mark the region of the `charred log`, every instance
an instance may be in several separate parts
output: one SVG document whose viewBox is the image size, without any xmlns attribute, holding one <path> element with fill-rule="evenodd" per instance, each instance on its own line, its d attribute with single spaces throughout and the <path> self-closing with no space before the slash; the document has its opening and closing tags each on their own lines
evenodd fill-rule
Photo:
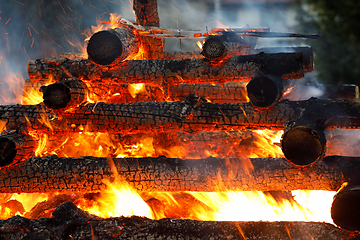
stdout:
<svg viewBox="0 0 360 240">
<path fill-rule="evenodd" d="M 265 53 L 274 53 L 285 52 L 283 53 L 289 52 L 294 52 L 301 53 L 303 57 L 303 60 L 304 72 L 312 72 L 314 63 L 313 60 L 313 52 L 311 47 L 307 46 L 303 47 L 270 47 L 262 48 L 251 50 L 254 54 L 257 54 L 262 52 Z"/>
<path fill-rule="evenodd" d="M 54 156 L 39 158 L 32 157 L 15 165 L 0 169 L 0 192 L 5 193 L 34 192 L 89 192 L 106 191 L 107 187 L 104 180 L 121 184 L 125 182 L 138 191 L 150 192 L 165 191 L 203 191 L 207 192 L 220 191 L 256 191 L 311 190 L 326 190 L 337 191 L 345 181 L 351 184 L 360 184 L 360 177 L 358 173 L 360 169 L 359 159 L 348 157 L 326 157 L 321 161 L 317 161 L 310 167 L 301 168 L 282 158 L 258 158 L 248 159 L 232 158 L 224 159 L 211 157 L 204 159 L 194 159 L 182 160 L 178 158 L 167 158 L 163 157 L 151 158 L 118 158 L 110 160 L 106 158 L 87 157 L 67 158 L 62 158 Z"/>
<path fill-rule="evenodd" d="M 66 81 L 55 83 L 47 86 L 43 86 L 39 89 L 43 94 L 44 103 L 48 108 L 53 109 L 62 109 L 66 108 L 75 107 L 87 101 L 88 88 L 85 83 L 79 80 L 66 80 Z"/>
<path fill-rule="evenodd" d="M 340 190 L 334 197 L 333 203 L 331 209 L 331 216 L 335 224 L 339 226 L 344 229 L 352 231 L 360 231 L 360 188 L 358 184 L 354 186 L 348 186 Z"/>
<path fill-rule="evenodd" d="M 133 8 L 135 13 L 136 19 L 137 24 L 142 26 L 151 27 L 160 27 L 160 21 L 158 13 L 157 0 L 145 0 L 147 1 L 139 0 L 133 0 Z M 163 59 L 163 41 L 161 38 L 157 38 L 146 36 L 142 36 L 142 44 L 144 48 L 145 59 Z"/>
<path fill-rule="evenodd" d="M 319 159 L 323 156 L 325 152 L 326 140 L 324 132 L 323 124 L 324 123 L 320 121 L 316 123 L 309 122 L 304 119 L 299 119 L 301 120 L 288 122 L 285 125 L 284 133 L 282 137 L 281 145 L 285 158 L 297 165 L 307 165 L 311 164 Z"/>
<path fill-rule="evenodd" d="M 30 60 L 28 64 L 28 71 L 31 81 L 36 82 L 44 82 L 51 77 L 56 81 L 61 81 L 67 78 L 75 78 L 87 80 L 95 84 L 106 81 L 114 83 L 142 83 L 160 86 L 168 86 L 186 83 L 194 83 L 209 82 L 222 84 L 226 82 L 248 80 L 252 77 L 261 74 L 271 74 L 276 75 L 284 79 L 295 79 L 303 77 L 302 53 L 283 53 L 271 54 L 261 53 L 256 55 L 250 55 L 233 57 L 219 64 L 214 65 L 203 59 L 160 60 L 136 60 L 126 61 L 118 65 L 106 69 L 102 66 L 92 64 L 86 60 L 52 59 L 46 59 Z"/>
<path fill-rule="evenodd" d="M 205 40 L 204 44 L 202 48 L 202 53 L 205 57 L 205 58 L 211 62 L 218 62 L 230 57 L 238 55 L 243 55 L 248 53 L 250 46 L 246 45 L 244 41 L 234 33 L 229 33 L 221 35 L 209 35 Z"/>
<path fill-rule="evenodd" d="M 152 220 L 142 217 L 121 217 L 105 219 L 101 219 L 78 208 L 71 202 L 66 202 L 58 207 L 53 213 L 53 218 L 29 219 L 20 216 L 16 216 L 7 220 L 0 220 L 0 232 L 3 237 L 7 239 L 52 239 L 56 240 L 69 239 L 152 239 L 212 239 L 216 240 L 221 239 L 246 239 L 250 240 L 275 239 L 292 239 L 303 240 L 311 238 L 315 240 L 328 239 L 352 239 L 359 235 L 342 230 L 328 223 L 308 222 L 255 222 L 203 221 L 180 219 L 170 219 Z"/>
<path fill-rule="evenodd" d="M 249 99 L 251 104 L 256 108 L 262 109 L 270 107 L 274 105 L 279 101 L 283 94 L 284 88 L 283 90 L 283 85 L 282 81 L 279 77 L 275 76 L 263 76 L 259 75 L 261 76 L 256 76 L 252 78 L 246 87 L 247 91 L 247 95 Z"/>
<path fill-rule="evenodd" d="M 112 63 L 116 60 L 120 62 L 132 55 L 134 55 L 139 51 L 140 41 L 133 33 L 133 29 L 129 28 L 118 28 L 114 29 L 103 31 L 98 32 L 93 35 L 88 42 L 87 51 L 89 58 L 96 63 L 102 65 L 107 65 Z"/>
<path fill-rule="evenodd" d="M 194 133 L 204 131 L 264 129 L 282 130 L 287 122 L 302 118 L 306 119 L 311 122 L 324 122 L 324 129 L 345 128 L 349 129 L 360 128 L 360 104 L 358 99 L 350 100 L 328 101 L 313 99 L 305 101 L 294 102 L 285 100 L 268 110 L 258 111 L 249 103 L 210 103 L 198 97 L 190 96 L 184 100 L 177 102 L 145 103 L 104 103 L 88 104 L 79 108 L 74 112 L 53 113 L 42 105 L 12 105 L 0 106 L 0 120 L 7 121 L 5 128 L 8 130 L 23 127 L 29 129 L 58 133 L 65 132 L 76 132 L 83 131 L 83 126 L 87 125 L 87 131 L 92 132 L 121 133 L 166 132 L 187 132 Z"/>
<path fill-rule="evenodd" d="M 0 134 L 0 167 L 11 165 L 13 165 L 34 155 L 35 150 L 37 146 L 37 142 L 30 136 L 19 132 L 15 130 L 5 133 Z"/>
</svg>

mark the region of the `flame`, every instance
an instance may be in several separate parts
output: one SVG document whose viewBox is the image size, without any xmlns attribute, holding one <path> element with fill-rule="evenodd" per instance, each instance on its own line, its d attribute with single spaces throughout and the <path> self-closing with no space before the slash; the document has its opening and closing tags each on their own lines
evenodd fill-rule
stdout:
<svg viewBox="0 0 360 240">
<path fill-rule="evenodd" d="M 98 21 L 98 24 L 95 26 L 91 26 L 91 31 L 90 29 L 86 29 L 83 34 L 86 37 L 84 41 L 88 41 L 94 33 L 105 30 L 110 29 L 114 29 L 120 27 L 120 23 L 121 15 L 119 14 L 114 13 L 110 13 L 110 17 L 108 20 L 102 21 Z"/>
<path fill-rule="evenodd" d="M 200 47 L 198 48 L 202 50 L 203 46 L 203 43 L 199 41 L 197 41 L 197 46 Z"/>
<path fill-rule="evenodd" d="M 133 189 L 124 181 L 119 180 L 111 183 L 105 182 L 109 188 L 107 191 L 99 194 L 91 200 L 82 197 L 82 195 L 75 201 L 77 206 L 82 209 L 103 218 L 135 215 L 147 217 L 151 219 L 174 218 L 184 218 L 196 220 L 211 221 L 309 221 L 333 223 L 330 212 L 333 196 L 337 193 L 333 191 L 297 190 L 290 192 L 281 192 L 284 196 L 274 196 L 270 193 L 265 193 L 257 191 L 252 191 L 236 192 L 232 191 L 214 192 L 168 192 L 138 193 Z M 19 211 L 13 212 L 19 209 L 22 209 L 20 204 L 15 210 L 8 204 L 0 203 L 0 211 L 2 219 L 6 219 L 14 215 L 25 215 L 34 207 L 37 202 L 47 200 L 51 194 L 38 194 L 23 193 L 19 194 L 13 194 L 11 200 L 16 199 L 17 203 L 21 203 L 24 209 L 21 214 Z"/>
<path fill-rule="evenodd" d="M 141 83 L 137 84 L 129 84 L 128 87 L 129 92 L 134 99 L 138 93 L 146 92 L 145 84 Z"/>
</svg>

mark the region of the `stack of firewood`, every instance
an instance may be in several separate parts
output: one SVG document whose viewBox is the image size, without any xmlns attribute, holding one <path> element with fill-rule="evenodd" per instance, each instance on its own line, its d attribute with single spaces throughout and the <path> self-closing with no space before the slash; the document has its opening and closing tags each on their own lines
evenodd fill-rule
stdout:
<svg viewBox="0 0 360 240">
<path fill-rule="evenodd" d="M 0 106 L 0 118 L 3 131 L 0 137 L 0 193 L 38 192 L 99 192 L 106 189 L 103 179 L 116 179 L 114 171 L 138 191 L 218 191 L 219 187 L 215 180 L 221 177 L 223 190 L 246 191 L 278 191 L 304 189 L 311 190 L 337 190 L 347 181 L 351 187 L 342 190 L 334 204 L 333 213 L 335 223 L 350 230 L 359 230 L 359 221 L 349 209 L 357 209 L 356 204 L 348 199 L 358 199 L 359 195 L 356 185 L 360 184 L 358 158 L 332 156 L 324 158 L 327 144 L 324 130 L 338 128 L 360 128 L 360 105 L 357 86 L 322 86 L 325 92 L 322 99 L 314 98 L 304 101 L 291 101 L 284 98 L 300 99 L 301 91 L 310 85 L 296 82 L 313 69 L 313 58 L 311 47 L 280 48 L 254 48 L 253 42 L 248 42 L 234 31 L 215 31 L 207 35 L 201 53 L 163 53 L 163 38 L 154 36 L 159 32 L 160 27 L 156 1 L 147 1 L 133 1 L 138 25 L 123 24 L 120 28 L 95 33 L 90 40 L 88 46 L 89 59 L 39 59 L 29 61 L 27 86 L 36 86 L 43 94 L 44 102 L 37 105 L 12 105 Z M 116 134 L 152 134 L 158 137 L 155 143 L 164 144 L 168 140 L 179 144 L 181 138 L 195 138 L 225 140 L 224 132 L 233 139 L 241 138 L 248 130 L 263 129 L 284 130 L 281 145 L 285 158 L 242 159 L 235 155 L 221 158 L 184 159 L 161 156 L 150 158 L 114 158 L 109 165 L 109 159 L 86 156 L 67 158 L 52 156 L 40 158 L 33 157 L 37 145 L 36 141 L 29 132 L 39 132 L 48 134 L 50 142 L 72 133 L 84 130 L 85 125 L 86 131 Z M 215 239 L 251 239 L 288 238 L 287 232 L 298 239 L 306 239 L 299 235 L 303 228 L 316 239 L 326 236 L 330 239 L 349 238 L 349 234 L 322 223 L 232 223 L 181 221 L 153 221 L 137 218 L 109 220 L 100 220 L 87 214 L 68 203 L 59 207 L 53 214 L 55 224 L 63 232 L 40 233 L 53 238 L 79 234 L 123 237 L 130 233 L 137 239 L 144 234 L 158 238 L 167 236 L 188 237 L 211 236 Z M 144 91 L 134 97 L 128 92 L 129 84 L 144 83 Z M 41 223 L 18 218 L 0 223 L 5 225 L 12 221 L 22 225 L 31 225 L 32 230 Z M 145 60 L 128 60 L 142 48 Z M 98 96 L 99 102 L 87 103 L 89 93 Z M 15 230 L 5 230 L 1 227 L 0 233 L 17 236 Z M 252 232 L 265 224 L 273 233 L 261 231 Z M 173 228 L 185 228 L 188 233 L 178 232 Z M 62 225 L 61 219 L 78 227 Z M 55 83 L 44 86 L 50 77 Z M 284 95 L 289 89 L 293 90 L 288 96 Z M 257 29 L 262 34 L 268 29 Z M 141 226 L 134 232 L 133 226 Z M 253 170 L 246 169 L 250 164 Z"/>
</svg>

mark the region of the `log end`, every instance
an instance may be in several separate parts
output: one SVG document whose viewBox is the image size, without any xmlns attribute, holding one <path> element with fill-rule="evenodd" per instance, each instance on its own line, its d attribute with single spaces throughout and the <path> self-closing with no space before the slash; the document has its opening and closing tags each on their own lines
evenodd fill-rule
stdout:
<svg viewBox="0 0 360 240">
<path fill-rule="evenodd" d="M 12 140 L 5 137 L 0 137 L 0 167 L 5 166 L 6 166 L 12 163 L 15 158 L 17 152 L 16 147 L 16 145 Z"/>
<path fill-rule="evenodd" d="M 61 83 L 56 83 L 46 86 L 40 88 L 40 91 L 43 92 L 43 97 L 44 101 L 43 101 L 46 106 L 51 109 L 61 109 L 67 107 L 71 99 L 70 89 L 68 87 Z"/>
<path fill-rule="evenodd" d="M 224 41 L 221 37 L 217 36 L 212 36 L 208 38 L 207 38 L 202 48 L 202 53 L 205 57 L 207 59 L 211 61 L 217 61 L 223 59 L 226 52 L 226 47 Z"/>
<path fill-rule="evenodd" d="M 277 83 L 272 79 L 268 77 L 264 76 L 255 76 L 257 77 L 253 77 L 246 87 L 248 96 L 249 99 L 251 104 L 255 107 L 260 108 L 267 108 L 275 104 L 279 100 L 282 95 L 282 89 L 279 89 L 279 87 Z"/>
<path fill-rule="evenodd" d="M 360 186 L 353 186 L 349 187 L 345 187 L 335 195 L 331 209 L 331 216 L 335 224 L 344 229 L 352 231 L 360 231 Z"/>
<path fill-rule="evenodd" d="M 281 141 L 281 145 L 285 158 L 293 163 L 297 165 L 307 165 L 311 164 L 317 160 L 323 155 L 325 148 L 325 144 L 322 139 L 319 132 L 309 127 L 305 126 L 296 126 L 285 133 Z"/>
<path fill-rule="evenodd" d="M 122 43 L 116 34 L 109 31 L 101 31 L 94 34 L 90 39 L 88 43 L 87 50 L 88 55 L 91 60 L 98 64 L 102 65 L 106 65 L 110 64 L 116 60 L 122 54 L 123 50 Z"/>
</svg>

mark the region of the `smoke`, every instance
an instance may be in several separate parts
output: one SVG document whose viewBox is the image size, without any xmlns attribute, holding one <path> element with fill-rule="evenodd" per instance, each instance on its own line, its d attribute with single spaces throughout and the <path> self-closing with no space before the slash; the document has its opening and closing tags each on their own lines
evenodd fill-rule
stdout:
<svg viewBox="0 0 360 240">
<path fill-rule="evenodd" d="M 20 103 L 16 96 L 19 92 L 28 76 L 27 71 L 27 60 L 49 57 L 57 57 L 64 52 L 79 52 L 78 43 L 83 43 L 85 38 L 83 32 L 93 25 L 97 25 L 97 20 L 104 20 L 109 18 L 109 14 L 114 12 L 119 13 L 134 19 L 129 1 L 115 0 L 90 1 L 76 0 L 53 0 L 49 1 L 37 0 L 19 0 L 15 1 L 0 1 L 0 67 L 0 104 Z"/>
</svg>

